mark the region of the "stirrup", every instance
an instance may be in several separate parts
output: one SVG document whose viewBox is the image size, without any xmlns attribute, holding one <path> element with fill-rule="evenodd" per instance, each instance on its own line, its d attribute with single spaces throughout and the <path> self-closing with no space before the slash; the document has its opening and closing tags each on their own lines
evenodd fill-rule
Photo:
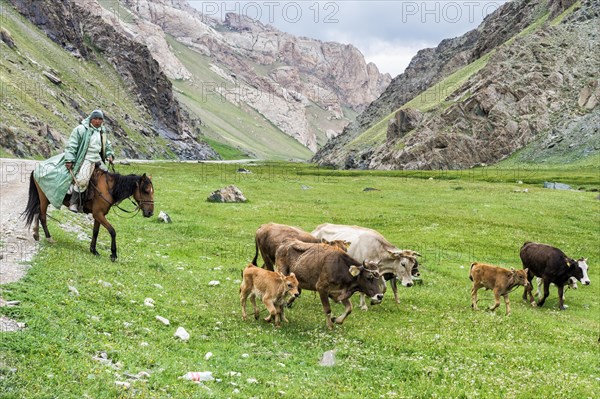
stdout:
<svg viewBox="0 0 600 399">
<path fill-rule="evenodd" d="M 72 212 L 77 213 L 79 213 L 78 204 L 73 204 L 69 206 L 69 210 Z"/>
</svg>

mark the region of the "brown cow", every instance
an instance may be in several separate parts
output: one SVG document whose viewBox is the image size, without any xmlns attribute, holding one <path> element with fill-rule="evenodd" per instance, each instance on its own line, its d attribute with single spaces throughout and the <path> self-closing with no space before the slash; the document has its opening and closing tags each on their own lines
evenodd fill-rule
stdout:
<svg viewBox="0 0 600 399">
<path fill-rule="evenodd" d="M 256 297 L 260 297 L 267 308 L 269 316 L 264 320 L 268 322 L 274 319 L 275 326 L 279 328 L 281 319 L 288 322 L 284 315 L 283 308 L 289 296 L 294 297 L 299 296 L 298 285 L 298 281 L 293 273 L 286 277 L 282 273 L 265 270 L 250 263 L 242 272 L 243 280 L 240 287 L 240 301 L 242 308 L 242 314 L 243 320 L 246 320 L 246 301 L 249 296 L 254 309 L 255 320 L 259 318 L 259 312 L 256 303 Z"/>
<path fill-rule="evenodd" d="M 512 267 L 510 270 L 495 266 L 476 262 L 471 265 L 469 277 L 473 282 L 473 286 L 471 291 L 472 305 L 473 310 L 478 310 L 477 305 L 477 292 L 480 288 L 493 289 L 495 300 L 495 304 L 488 309 L 493 311 L 500 305 L 500 296 L 503 296 L 506 306 L 506 315 L 510 315 L 510 303 L 508 295 L 511 290 L 518 285 L 527 287 L 529 283 L 527 279 L 527 269 L 523 270 L 516 270 Z"/>
<path fill-rule="evenodd" d="M 333 245 L 304 243 L 296 240 L 285 243 L 277 252 L 278 256 L 276 262 L 278 270 L 284 274 L 295 273 L 299 283 L 299 288 L 318 292 L 322 303 L 328 328 L 333 328 L 333 323 L 342 324 L 344 320 L 352 311 L 352 305 L 349 299 L 354 292 L 362 292 L 371 297 L 372 303 L 380 303 L 383 297 L 379 283 L 380 274 L 375 263 L 369 262 L 359 263 L 344 251 Z M 337 318 L 331 316 L 330 298 L 345 305 L 345 312 Z"/>
<path fill-rule="evenodd" d="M 309 233 L 297 227 L 274 223 L 262 224 L 257 230 L 255 237 L 255 246 L 256 250 L 254 259 L 252 260 L 252 264 L 257 265 L 258 253 L 260 252 L 264 262 L 264 268 L 273 271 L 275 263 L 276 249 L 286 240 L 298 240 L 311 243 L 318 243 L 322 241 Z"/>
</svg>

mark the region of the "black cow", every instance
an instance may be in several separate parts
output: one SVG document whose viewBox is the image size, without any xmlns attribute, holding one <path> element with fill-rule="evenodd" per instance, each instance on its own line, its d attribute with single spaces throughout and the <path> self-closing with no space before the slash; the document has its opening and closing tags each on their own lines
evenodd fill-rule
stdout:
<svg viewBox="0 0 600 399">
<path fill-rule="evenodd" d="M 527 242 L 521 247 L 520 256 L 524 268 L 528 268 L 528 278 L 529 284 L 525 289 L 523 295 L 525 301 L 528 297 L 531 304 L 535 307 L 535 301 L 532 294 L 532 280 L 534 276 L 541 277 L 544 285 L 544 294 L 537 304 L 537 306 L 543 306 L 549 294 L 549 288 L 550 284 L 554 284 L 558 287 L 559 307 L 561 310 L 565 310 L 564 301 L 564 286 L 569 283 L 569 278 L 574 277 L 585 285 L 589 285 L 590 281 L 587 272 L 588 268 L 585 257 L 575 261 L 563 253 L 560 249 L 544 244 Z"/>
</svg>

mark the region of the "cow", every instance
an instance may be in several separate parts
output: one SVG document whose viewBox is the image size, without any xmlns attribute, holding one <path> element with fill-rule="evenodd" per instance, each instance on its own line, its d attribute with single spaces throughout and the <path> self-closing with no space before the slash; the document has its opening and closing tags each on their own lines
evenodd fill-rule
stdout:
<svg viewBox="0 0 600 399">
<path fill-rule="evenodd" d="M 589 285 L 590 281 L 587 272 L 588 268 L 587 259 L 583 258 L 575 260 L 565 255 L 563 251 L 550 245 L 531 242 L 525 242 L 520 250 L 520 257 L 524 268 L 528 268 L 528 278 L 530 285 L 525 288 L 523 295 L 524 301 L 528 299 L 532 306 L 543 306 L 547 297 L 549 296 L 549 288 L 550 284 L 554 284 L 558 287 L 559 305 L 559 310 L 565 310 L 564 299 L 564 287 L 572 276 L 585 285 Z M 531 283 L 534 276 L 542 278 L 544 286 L 544 293 L 542 298 L 536 303 L 532 294 L 532 288 Z"/>
<path fill-rule="evenodd" d="M 329 240 L 342 239 L 351 242 L 347 252 L 355 259 L 359 261 L 371 261 L 377 263 L 380 273 L 392 280 L 391 284 L 396 304 L 400 302 L 398 296 L 396 282 L 399 277 L 403 287 L 411 287 L 415 284 L 412 279 L 413 271 L 417 262 L 416 257 L 421 255 L 419 253 L 411 250 L 401 250 L 387 241 L 380 233 L 372 229 L 356 226 L 339 225 L 326 223 L 318 226 L 311 234 L 318 238 L 323 238 Z M 367 308 L 363 295 L 361 295 L 360 305 L 361 309 L 366 310 Z M 385 282 L 382 283 L 385 288 Z"/>
<path fill-rule="evenodd" d="M 360 262 L 354 259 L 346 252 L 337 247 L 326 244 L 305 243 L 297 240 L 284 243 L 277 251 L 276 263 L 278 271 L 286 275 L 294 273 L 299 283 L 299 288 L 318 292 L 326 318 L 327 328 L 332 329 L 334 323 L 341 325 L 352 310 L 352 305 L 349 299 L 354 292 L 362 292 L 369 296 L 373 304 L 379 303 L 384 298 L 379 284 L 380 274 L 375 263 L 369 262 Z M 332 317 L 329 298 L 342 303 L 345 307 L 344 313 L 338 317 Z"/>
<path fill-rule="evenodd" d="M 286 277 L 282 273 L 266 270 L 258 267 L 252 264 L 248 264 L 242 273 L 242 282 L 240 286 L 240 301 L 242 309 L 242 317 L 245 321 L 247 317 L 246 310 L 246 301 L 249 296 L 253 306 L 255 319 L 258 319 L 259 313 L 256 303 L 256 297 L 260 298 L 269 312 L 269 316 L 264 320 L 268 322 L 273 320 L 276 327 L 280 327 L 281 318 L 287 322 L 283 311 L 283 307 L 286 303 L 288 297 L 295 297 L 299 295 L 298 286 L 298 281 L 293 273 Z"/>
<path fill-rule="evenodd" d="M 500 303 L 500 296 L 504 297 L 506 308 L 506 316 L 510 315 L 510 303 L 508 295 L 515 287 L 521 285 L 527 287 L 529 283 L 527 277 L 527 269 L 523 270 L 507 269 L 483 263 L 476 262 L 471 264 L 469 276 L 470 280 L 474 282 L 471 292 L 472 310 L 478 310 L 477 303 L 477 292 L 480 288 L 491 289 L 494 291 L 495 304 L 488 309 L 494 312 L 498 307 Z"/>
<path fill-rule="evenodd" d="M 322 241 L 305 231 L 297 227 L 274 223 L 268 223 L 260 226 L 257 230 L 255 236 L 255 255 L 252 264 L 257 265 L 258 256 L 259 250 L 264 262 L 264 268 L 273 272 L 275 263 L 275 254 L 278 247 L 286 240 L 298 240 L 311 243 L 318 243 Z"/>
</svg>

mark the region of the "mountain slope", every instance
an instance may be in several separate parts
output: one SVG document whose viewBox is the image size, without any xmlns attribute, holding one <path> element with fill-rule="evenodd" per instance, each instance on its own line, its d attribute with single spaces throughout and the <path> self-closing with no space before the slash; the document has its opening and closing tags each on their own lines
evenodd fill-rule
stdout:
<svg viewBox="0 0 600 399">
<path fill-rule="evenodd" d="M 349 168 L 399 169 L 464 168 L 483 163 L 495 163 L 529 144 L 535 147 L 551 136 L 560 141 L 573 134 L 572 124 L 584 128 L 577 133 L 580 137 L 570 148 L 581 148 L 580 155 L 598 151 L 597 113 L 598 79 L 599 56 L 597 27 L 599 15 L 597 2 L 589 1 L 576 2 L 572 1 L 521 0 L 507 3 L 485 19 L 481 26 L 459 38 L 443 41 L 437 49 L 423 50 L 414 58 L 406 72 L 395 79 L 383 95 L 376 101 L 341 135 L 326 145 L 314 158 L 318 163 Z"/>
<path fill-rule="evenodd" d="M 0 60 L 2 89 L 0 145 L 6 155 L 46 157 L 61 151 L 70 132 L 92 109 L 101 108 L 105 111 L 106 124 L 110 131 L 118 157 L 147 158 L 186 158 L 203 159 L 217 157 L 216 153 L 206 144 L 196 138 L 197 132 L 193 132 L 186 117 L 173 97 L 170 84 L 146 48 L 118 35 L 110 26 L 94 19 L 88 11 L 69 1 L 13 1 L 19 10 L 2 0 L 2 35 Z M 42 26 L 43 31 L 31 24 Z"/>
<path fill-rule="evenodd" d="M 204 116 L 206 128 L 212 138 L 246 150 L 250 154 L 263 154 L 277 158 L 288 158 L 288 144 L 271 146 L 263 144 L 272 141 L 283 144 L 287 141 L 279 137 L 283 132 L 311 151 L 303 151 L 292 144 L 293 157 L 306 159 L 330 138 L 338 132 L 383 91 L 391 79 L 388 74 L 380 74 L 375 65 L 366 63 L 362 55 L 354 46 L 295 37 L 237 14 L 228 13 L 222 22 L 200 14 L 185 1 L 157 0 L 140 0 L 135 2 L 124 0 L 118 3 L 105 1 L 101 2 L 108 12 L 118 16 L 110 22 L 133 35 L 135 39 L 148 45 L 154 56 L 178 87 L 181 101 Z M 248 124 L 242 120 L 224 118 L 222 113 L 213 113 L 215 98 L 238 108 L 237 114 L 249 112 L 250 118 L 257 122 Z M 195 52 L 197 58 L 174 43 L 171 38 Z M 195 66 L 207 65 L 211 72 L 199 71 Z M 262 137 L 253 147 L 246 144 L 255 142 L 256 133 Z M 187 61 L 178 57 L 183 54 Z"/>
</svg>

